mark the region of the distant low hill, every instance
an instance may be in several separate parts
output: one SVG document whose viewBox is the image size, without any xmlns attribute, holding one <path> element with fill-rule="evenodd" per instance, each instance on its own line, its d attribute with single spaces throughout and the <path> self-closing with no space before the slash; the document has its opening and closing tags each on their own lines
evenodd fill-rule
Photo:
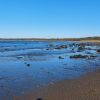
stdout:
<svg viewBox="0 0 100 100">
<path fill-rule="evenodd" d="M 59 41 L 57 40 L 62 41 L 99 41 L 100 43 L 100 37 L 87 37 L 83 38 L 49 38 L 51 39 L 43 38 L 0 38 L 0 41 Z"/>
<path fill-rule="evenodd" d="M 80 38 L 80 39 L 85 40 L 100 40 L 100 37 L 88 37 L 84 38 Z"/>
<path fill-rule="evenodd" d="M 100 37 L 86 37 L 84 38 L 66 38 L 66 40 L 77 41 L 92 41 L 92 40 L 96 41 L 100 41 Z"/>
</svg>

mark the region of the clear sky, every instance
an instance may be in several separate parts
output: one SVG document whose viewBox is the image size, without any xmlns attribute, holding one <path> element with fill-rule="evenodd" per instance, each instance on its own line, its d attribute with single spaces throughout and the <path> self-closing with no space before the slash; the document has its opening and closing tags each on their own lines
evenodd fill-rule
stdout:
<svg viewBox="0 0 100 100">
<path fill-rule="evenodd" d="M 66 37 L 77 37 L 96 36 L 100 36 L 100 0 L 0 0 L 0 37 L 5 37 L 7 38 L 12 37 L 16 38 L 27 37 L 37 37 L 41 38 L 43 37 L 50 38 L 55 37 L 53 38 Z"/>
</svg>

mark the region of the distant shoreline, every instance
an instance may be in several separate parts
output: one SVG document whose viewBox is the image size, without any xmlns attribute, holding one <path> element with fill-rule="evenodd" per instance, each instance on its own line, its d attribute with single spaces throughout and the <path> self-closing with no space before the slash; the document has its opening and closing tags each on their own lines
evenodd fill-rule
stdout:
<svg viewBox="0 0 100 100">
<path fill-rule="evenodd" d="M 83 38 L 49 38 L 51 39 L 47 38 L 0 38 L 0 41 L 76 41 L 89 42 L 100 42 L 100 37 L 87 37 Z"/>
</svg>

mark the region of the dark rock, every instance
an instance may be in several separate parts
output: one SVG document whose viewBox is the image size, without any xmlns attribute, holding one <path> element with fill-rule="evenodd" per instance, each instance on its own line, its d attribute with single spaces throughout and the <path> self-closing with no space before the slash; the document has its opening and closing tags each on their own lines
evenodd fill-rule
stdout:
<svg viewBox="0 0 100 100">
<path fill-rule="evenodd" d="M 55 48 L 56 49 L 62 49 L 67 48 L 67 45 L 62 45 Z"/>
<path fill-rule="evenodd" d="M 67 48 L 67 45 L 62 45 L 59 47 L 63 48 Z"/>
<path fill-rule="evenodd" d="M 35 100 L 44 100 L 42 98 L 38 98 Z"/>
<path fill-rule="evenodd" d="M 78 46 L 85 47 L 86 44 L 85 43 L 82 43 L 78 44 Z"/>
<path fill-rule="evenodd" d="M 85 49 L 85 47 L 79 46 L 78 48 L 78 52 L 84 51 Z"/>
<path fill-rule="evenodd" d="M 100 49 L 96 51 L 98 52 L 99 53 L 100 53 Z"/>
<path fill-rule="evenodd" d="M 6 49 L 5 47 L 5 51 L 8 51 L 7 47 Z"/>
<path fill-rule="evenodd" d="M 95 59 L 97 57 L 94 55 L 90 55 L 89 57 L 88 55 L 88 59 Z"/>
<path fill-rule="evenodd" d="M 69 57 L 71 58 L 88 58 L 88 55 L 84 55 L 78 54 L 80 55 L 75 55 Z"/>
<path fill-rule="evenodd" d="M 65 59 L 63 57 L 60 56 L 57 58 L 61 59 Z"/>
<path fill-rule="evenodd" d="M 30 67 L 30 64 L 27 64 L 28 67 Z"/>
<path fill-rule="evenodd" d="M 17 56 L 17 60 L 18 59 L 24 58 L 21 56 Z"/>
<path fill-rule="evenodd" d="M 49 50 L 49 48 L 45 49 L 48 50 Z"/>
</svg>

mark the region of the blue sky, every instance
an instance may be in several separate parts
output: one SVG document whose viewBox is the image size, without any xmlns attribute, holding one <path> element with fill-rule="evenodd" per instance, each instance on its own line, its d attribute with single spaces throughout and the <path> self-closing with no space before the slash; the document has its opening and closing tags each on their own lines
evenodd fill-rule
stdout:
<svg viewBox="0 0 100 100">
<path fill-rule="evenodd" d="M 100 0 L 0 0 L 0 37 L 12 38 L 31 37 L 35 37 L 44 38 L 42 37 L 49 38 L 70 37 L 77 37 L 96 36 L 100 36 Z"/>
</svg>

